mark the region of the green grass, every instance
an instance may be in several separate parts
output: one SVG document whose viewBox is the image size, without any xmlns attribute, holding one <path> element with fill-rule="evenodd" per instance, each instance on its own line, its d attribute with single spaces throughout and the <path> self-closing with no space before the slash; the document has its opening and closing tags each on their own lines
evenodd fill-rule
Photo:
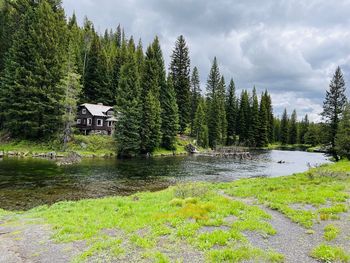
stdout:
<svg viewBox="0 0 350 263">
<path fill-rule="evenodd" d="M 335 239 L 338 235 L 340 231 L 338 227 L 337 227 L 332 224 L 327 225 L 324 229 L 324 238 L 326 241 L 330 241 Z"/>
<path fill-rule="evenodd" d="M 323 262 L 350 262 L 350 255 L 346 252 L 340 247 L 327 245 L 326 244 L 322 244 L 317 247 L 311 252 L 311 256 L 316 259 Z"/>
<path fill-rule="evenodd" d="M 42 206 L 23 213 L 20 217 L 41 218 L 53 227 L 54 233 L 53 238 L 58 242 L 86 241 L 88 246 L 76 260 L 84 260 L 95 255 L 108 253 L 112 258 L 124 257 L 131 251 L 136 251 L 155 262 L 169 262 L 169 258 L 160 247 L 166 239 L 169 244 L 168 250 L 175 251 L 179 244 L 184 243 L 192 249 L 203 254 L 207 262 L 237 262 L 251 260 L 256 261 L 283 262 L 284 256 L 273 251 L 265 251 L 255 247 L 246 239 L 245 232 L 250 231 L 265 237 L 275 235 L 276 231 L 269 222 L 272 216 L 258 207 L 223 195 L 222 191 L 233 197 L 256 199 L 257 201 L 281 212 L 309 230 L 315 222 L 322 220 L 337 219 L 339 214 L 349 210 L 345 201 L 349 198 L 350 182 L 350 162 L 343 161 L 338 163 L 317 168 L 304 173 L 278 178 L 265 178 L 245 179 L 229 183 L 212 184 L 208 183 L 195 183 L 181 184 L 156 193 L 146 192 L 127 197 L 111 197 L 93 200 L 70 201 L 57 203 L 51 206 Z M 313 257 L 326 261 L 337 260 L 347 262 L 348 255 L 339 248 L 322 245 L 311 252 Z M 329 225 L 325 228 L 324 236 L 326 240 L 335 239 L 339 231 L 335 226 Z M 115 231 L 115 235 L 107 235 L 108 230 Z M 6 211 L 0 210 L 0 215 L 6 215 Z M 229 216 L 235 220 L 226 220 Z"/>
<path fill-rule="evenodd" d="M 345 202 L 349 197 L 348 189 L 350 184 L 350 178 L 346 173 L 350 168 L 350 162 L 343 161 L 333 165 L 323 166 L 304 173 L 290 176 L 275 178 L 266 178 L 246 179 L 227 184 L 223 184 L 219 187 L 232 196 L 244 197 L 245 198 L 252 197 L 274 209 L 279 211 L 287 216 L 293 221 L 307 228 L 311 228 L 315 222 L 322 220 L 337 219 L 339 213 L 345 212 L 349 209 Z M 309 209 L 303 208 L 308 205 L 314 207 L 314 209 Z M 332 207 L 322 207 L 330 203 Z M 341 176 L 334 177 L 336 172 Z"/>
</svg>

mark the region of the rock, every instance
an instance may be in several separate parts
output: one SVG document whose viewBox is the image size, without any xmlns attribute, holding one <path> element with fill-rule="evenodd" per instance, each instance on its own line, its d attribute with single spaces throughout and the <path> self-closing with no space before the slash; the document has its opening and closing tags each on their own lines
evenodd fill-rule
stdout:
<svg viewBox="0 0 350 263">
<path fill-rule="evenodd" d="M 186 151 L 193 154 L 196 153 L 198 153 L 198 151 L 194 145 L 190 144 L 186 145 L 188 146 L 185 146 Z"/>
</svg>

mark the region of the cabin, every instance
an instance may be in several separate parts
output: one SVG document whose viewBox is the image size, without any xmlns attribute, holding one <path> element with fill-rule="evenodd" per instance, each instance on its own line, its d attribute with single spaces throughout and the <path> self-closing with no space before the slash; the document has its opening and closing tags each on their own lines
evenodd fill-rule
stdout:
<svg viewBox="0 0 350 263">
<path fill-rule="evenodd" d="M 115 128 L 115 124 L 117 120 L 114 114 L 114 108 L 111 106 L 106 106 L 101 103 L 95 104 L 84 103 L 79 106 L 78 107 L 76 124 L 76 128 L 86 135 L 92 134 L 113 135 Z"/>
</svg>

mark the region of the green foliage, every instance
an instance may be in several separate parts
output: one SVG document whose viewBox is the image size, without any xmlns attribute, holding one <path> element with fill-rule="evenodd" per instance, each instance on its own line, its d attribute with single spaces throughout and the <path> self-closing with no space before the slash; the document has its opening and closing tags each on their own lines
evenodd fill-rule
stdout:
<svg viewBox="0 0 350 263">
<path fill-rule="evenodd" d="M 336 238 L 338 235 L 340 231 L 337 227 L 331 224 L 329 225 L 327 225 L 324 229 L 324 237 L 326 241 L 330 241 Z"/>
<path fill-rule="evenodd" d="M 137 155 L 140 150 L 140 133 L 139 135 L 140 127 L 140 87 L 136 63 L 133 54 L 129 54 L 128 61 L 121 69 L 118 92 L 116 111 L 119 114 L 116 126 L 116 131 L 115 135 L 117 143 L 117 152 L 120 157 L 129 157 Z"/>
<path fill-rule="evenodd" d="M 46 1 L 40 1 L 38 5 L 31 6 L 27 3 L 19 3 L 25 11 L 17 16 L 18 21 L 17 28 L 13 36 L 12 44 L 6 56 L 5 70 L 3 74 L 2 82 L 0 92 L 0 110 L 4 128 L 14 137 L 21 138 L 37 139 L 43 137 L 47 138 L 52 136 L 61 128 L 61 118 L 62 110 L 60 107 L 60 101 L 63 95 L 63 91 L 58 84 L 62 77 L 63 53 L 66 49 L 67 45 L 66 39 L 67 34 L 65 21 L 61 9 L 53 10 L 50 4 Z"/>
<path fill-rule="evenodd" d="M 294 110 L 291 116 L 291 120 L 290 118 L 288 137 L 289 144 L 295 144 L 297 143 L 298 135 L 297 118 L 296 110 Z"/>
<path fill-rule="evenodd" d="M 258 128 L 257 141 L 256 140 L 257 146 L 262 147 L 267 146 L 268 142 L 268 117 L 266 97 L 263 95 L 262 95 L 260 104 L 259 113 L 259 124 Z"/>
<path fill-rule="evenodd" d="M 337 154 L 348 159 L 350 159 L 350 105 L 347 103 L 345 106 L 343 113 L 342 118 L 340 122 L 338 131 L 337 132 L 335 143 L 335 147 Z"/>
<path fill-rule="evenodd" d="M 329 125 L 330 131 L 328 140 L 331 144 L 333 149 L 335 146 L 335 140 L 341 115 L 347 100 L 345 93 L 346 88 L 345 87 L 345 83 L 342 72 L 339 66 L 338 66 L 331 81 L 329 91 L 326 92 L 326 96 L 323 107 L 323 111 L 322 115 L 325 119 Z"/>
<path fill-rule="evenodd" d="M 280 139 L 282 144 L 287 144 L 288 142 L 288 137 L 289 125 L 289 121 L 287 111 L 285 108 L 283 115 L 282 116 L 280 127 Z"/>
<path fill-rule="evenodd" d="M 323 262 L 350 262 L 350 255 L 345 252 L 341 247 L 332 246 L 324 244 L 321 244 L 312 251 L 311 254 L 312 257 Z"/>
<path fill-rule="evenodd" d="M 174 50 L 172 56 L 171 55 L 170 74 L 174 84 L 173 84 L 176 95 L 179 112 L 179 130 L 182 135 L 184 133 L 189 123 L 190 111 L 191 107 L 190 102 L 190 65 L 189 50 L 186 43 L 184 38 L 181 34 L 176 41 Z"/>
<path fill-rule="evenodd" d="M 173 82 L 169 76 L 167 83 L 161 90 L 161 94 L 162 110 L 161 114 L 162 118 L 162 125 L 161 129 L 162 133 L 162 146 L 169 150 L 175 150 L 176 137 L 178 129 L 178 108 L 176 102 L 176 97 L 175 92 L 173 86 Z"/>
<path fill-rule="evenodd" d="M 191 127 L 191 136 L 195 136 L 194 127 L 195 123 L 194 125 L 196 111 L 200 102 L 201 98 L 201 93 L 200 82 L 199 73 L 197 67 L 194 67 L 191 78 L 191 111 L 190 116 L 191 124 L 190 129 Z"/>
<path fill-rule="evenodd" d="M 244 90 L 243 90 L 241 94 L 241 96 L 239 110 L 237 121 L 237 129 L 239 137 L 239 142 L 248 145 L 249 141 L 250 118 L 250 111 L 249 96 L 248 91 Z"/>
<path fill-rule="evenodd" d="M 201 99 L 197 108 L 195 116 L 194 125 L 194 132 L 197 142 L 198 145 L 204 148 L 207 148 L 209 144 L 208 139 L 209 141 L 208 134 L 208 128 L 206 124 L 205 105 L 204 101 L 202 100 Z"/>
<path fill-rule="evenodd" d="M 233 79 L 231 79 L 228 90 L 226 101 L 226 109 L 227 129 L 227 145 L 230 145 L 229 146 L 234 144 L 236 140 L 236 135 L 237 109 L 236 98 L 235 89 L 235 85 Z"/>
</svg>

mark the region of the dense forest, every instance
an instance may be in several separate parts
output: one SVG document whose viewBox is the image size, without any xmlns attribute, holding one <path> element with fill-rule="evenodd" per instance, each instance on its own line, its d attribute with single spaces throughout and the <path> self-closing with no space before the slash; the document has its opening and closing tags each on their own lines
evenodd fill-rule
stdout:
<svg viewBox="0 0 350 263">
<path fill-rule="evenodd" d="M 194 137 L 198 146 L 215 148 L 219 145 L 241 145 L 255 147 L 263 147 L 273 143 L 316 145 L 329 142 L 329 133 L 324 132 L 328 124 L 320 124 L 310 123 L 307 115 L 299 122 L 295 111 L 289 116 L 286 110 L 280 118 L 274 116 L 271 97 L 267 90 L 258 95 L 255 86 L 251 91 L 243 90 L 238 95 L 233 78 L 227 82 L 221 73 L 217 59 L 213 58 L 212 65 L 206 84 L 206 90 L 202 90 L 198 68 L 192 65 L 190 59 L 190 50 L 183 35 L 177 37 L 168 70 L 165 65 L 160 42 L 158 36 L 144 49 L 141 39 L 136 41 L 133 36 L 128 37 L 120 24 L 113 30 L 106 30 L 102 35 L 95 30 L 93 23 L 86 18 L 82 27 L 78 25 L 76 16 L 67 19 L 60 0 L 43 0 L 39 1 L 23 0 L 0 0 L 0 128 L 14 139 L 39 140 L 48 140 L 58 137 L 67 142 L 73 131 L 77 105 L 81 103 L 99 103 L 115 106 L 118 120 L 116 127 L 117 152 L 121 156 L 131 156 L 143 153 L 150 153 L 159 146 L 170 150 L 174 149 L 177 134 L 184 134 Z"/>
</svg>

